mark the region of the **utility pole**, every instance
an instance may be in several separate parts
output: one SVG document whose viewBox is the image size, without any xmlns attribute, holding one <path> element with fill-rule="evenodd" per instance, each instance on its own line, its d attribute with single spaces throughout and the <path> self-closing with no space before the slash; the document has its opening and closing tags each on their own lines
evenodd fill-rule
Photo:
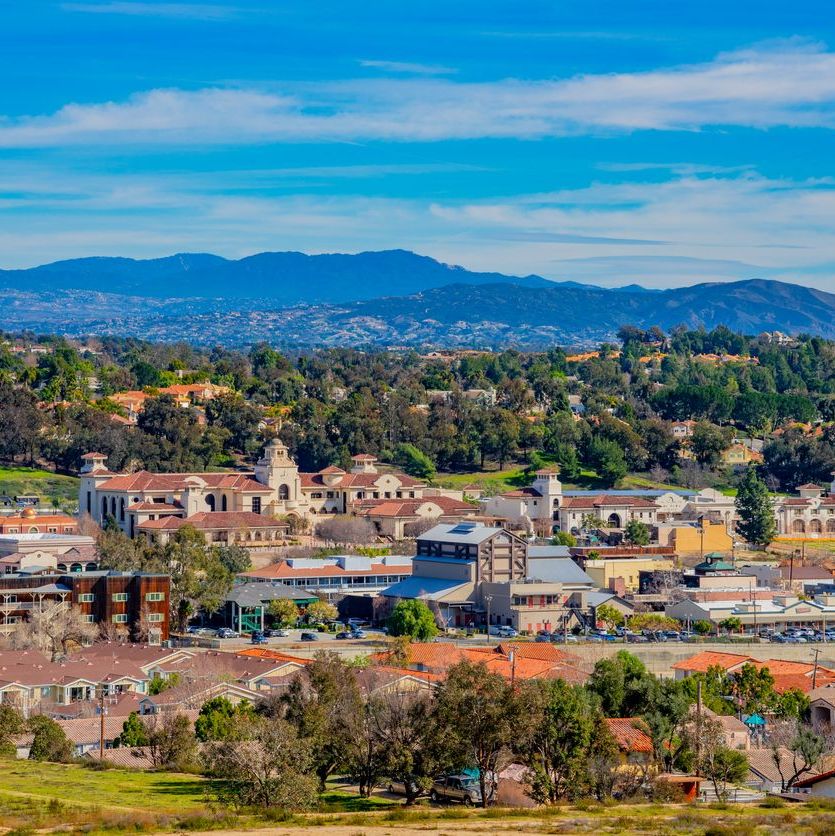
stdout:
<svg viewBox="0 0 835 836">
<path fill-rule="evenodd" d="M 752 575 L 749 582 L 751 589 L 751 599 L 753 615 L 754 633 L 758 638 L 757 611 L 757 603 L 754 597 L 754 588 L 753 583 L 754 579 Z"/>
<path fill-rule="evenodd" d="M 701 728 L 702 710 L 702 682 L 700 678 L 698 682 L 697 691 L 696 716 L 696 753 L 695 768 L 696 776 L 699 777 L 700 773 Z"/>
<path fill-rule="evenodd" d="M 100 688 L 99 710 L 100 712 L 100 741 L 99 760 L 103 761 L 104 757 L 105 739 L 105 701 L 104 703 L 105 691 L 103 684 Z"/>
<path fill-rule="evenodd" d="M 484 599 L 486 603 L 487 627 L 486 633 L 487 635 L 487 640 L 489 643 L 490 637 L 489 629 L 490 627 L 490 607 L 492 600 L 492 595 L 489 594 L 484 596 Z"/>
<path fill-rule="evenodd" d="M 511 650 L 509 655 L 511 663 L 511 690 L 515 689 L 515 680 L 516 658 L 516 654 L 515 650 Z"/>
<path fill-rule="evenodd" d="M 815 656 L 813 673 L 812 682 L 812 690 L 816 689 L 816 681 L 818 666 L 818 656 L 820 651 L 818 647 L 813 650 Z"/>
</svg>

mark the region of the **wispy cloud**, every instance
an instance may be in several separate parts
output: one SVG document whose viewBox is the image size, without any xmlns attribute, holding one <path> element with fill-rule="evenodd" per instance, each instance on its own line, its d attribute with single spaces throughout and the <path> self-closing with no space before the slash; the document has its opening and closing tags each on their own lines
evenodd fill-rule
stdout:
<svg viewBox="0 0 835 836">
<path fill-rule="evenodd" d="M 455 68 L 439 65 L 393 61 L 381 60 L 363 60 L 359 62 L 361 66 L 368 68 L 380 70 L 385 72 L 415 75 L 425 75 L 432 76 L 453 74 L 457 72 Z"/>
<path fill-rule="evenodd" d="M 120 2 L 114 0 L 114 2 L 88 3 L 63 3 L 60 7 L 66 11 L 83 13 L 190 19 L 207 20 L 224 20 L 237 14 L 239 10 L 233 6 L 200 3 L 134 2 L 127 0 Z"/>
<path fill-rule="evenodd" d="M 313 252 L 405 247 L 472 268 L 520 274 L 535 272 L 552 278 L 582 280 L 608 286 L 636 282 L 655 287 L 761 276 L 805 283 L 835 291 L 835 184 L 825 180 L 772 179 L 753 174 L 677 176 L 662 182 L 596 183 L 584 188 L 479 200 L 372 197 L 356 194 L 334 195 L 307 188 L 301 194 L 272 193 L 260 187 L 271 173 L 215 171 L 197 174 L 88 174 L 8 161 L 0 164 L 0 246 L 5 266 L 27 265 L 60 258 L 96 254 L 155 256 L 186 249 L 238 256 L 266 249 L 296 249 Z"/>
<path fill-rule="evenodd" d="M 640 73 L 584 75 L 562 80 L 503 80 L 476 84 L 438 78 L 386 78 L 279 85 L 281 93 L 268 89 L 158 89 L 135 94 L 125 101 L 67 105 L 50 115 L 0 119 L 0 147 L 30 147 L 82 143 L 242 144 L 264 142 L 389 140 L 394 141 L 430 141 L 481 138 L 533 138 L 591 133 L 608 134 L 643 130 L 696 131 L 712 126 L 742 126 L 763 129 L 779 126 L 835 128 L 835 53 L 805 42 L 789 41 L 721 55 L 708 63 Z"/>
</svg>

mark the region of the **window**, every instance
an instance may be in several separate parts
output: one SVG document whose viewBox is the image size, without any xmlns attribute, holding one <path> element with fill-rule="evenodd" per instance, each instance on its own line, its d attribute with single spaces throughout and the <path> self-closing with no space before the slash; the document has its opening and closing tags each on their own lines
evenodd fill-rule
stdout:
<svg viewBox="0 0 835 836">
<path fill-rule="evenodd" d="M 58 533 L 57 527 L 51 526 L 49 526 L 47 530 L 49 534 L 50 533 Z"/>
<path fill-rule="evenodd" d="M 112 617 L 112 623 L 127 623 L 128 619 L 128 615 L 123 613 L 119 614 L 114 614 Z"/>
<path fill-rule="evenodd" d="M 95 623 L 96 619 L 96 616 L 92 614 L 88 614 L 83 616 L 84 621 L 88 623 Z"/>
<path fill-rule="evenodd" d="M 124 592 L 120 593 L 112 593 L 112 602 L 127 602 L 129 597 L 127 593 Z"/>
<path fill-rule="evenodd" d="M 40 688 L 41 692 L 41 696 L 45 697 L 49 697 L 51 692 L 51 688 L 47 686 Z"/>
<path fill-rule="evenodd" d="M 252 512 L 257 514 L 261 514 L 261 497 L 252 497 Z"/>
<path fill-rule="evenodd" d="M 92 593 L 80 593 L 78 597 L 79 603 L 92 603 L 95 599 L 95 595 Z"/>
<path fill-rule="evenodd" d="M 287 484 L 283 484 L 279 486 L 278 493 L 278 500 L 283 501 L 289 500 L 289 488 Z"/>
<path fill-rule="evenodd" d="M 165 601 L 165 592 L 148 592 L 145 596 L 145 601 Z"/>
<path fill-rule="evenodd" d="M 149 613 L 147 616 L 147 621 L 152 623 L 156 623 L 164 621 L 164 613 Z"/>
</svg>

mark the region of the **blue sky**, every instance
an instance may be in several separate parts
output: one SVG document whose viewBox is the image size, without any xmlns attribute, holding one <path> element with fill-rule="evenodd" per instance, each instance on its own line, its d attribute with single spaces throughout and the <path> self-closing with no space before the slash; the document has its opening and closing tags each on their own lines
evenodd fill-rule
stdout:
<svg viewBox="0 0 835 836">
<path fill-rule="evenodd" d="M 761 276 L 835 289 L 835 13 L 826 2 L 557 2 L 423 1 L 177 2 L 0 0 L 0 267 L 25 266 L 81 255 L 159 256 L 181 251 L 209 251 L 234 258 L 261 250 L 356 251 L 400 246 L 468 267 L 613 285 L 635 282 L 657 287 Z"/>
</svg>

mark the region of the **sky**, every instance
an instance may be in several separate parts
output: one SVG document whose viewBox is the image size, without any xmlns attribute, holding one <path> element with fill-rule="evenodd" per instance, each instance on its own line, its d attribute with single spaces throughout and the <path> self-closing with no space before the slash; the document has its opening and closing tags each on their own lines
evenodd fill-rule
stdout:
<svg viewBox="0 0 835 836">
<path fill-rule="evenodd" d="M 268 249 L 342 253 L 402 247 L 473 269 L 616 286 L 664 287 L 761 277 L 835 290 L 835 9 L 823 0 L 704 0 L 700 2 L 577 0 L 420 0 L 243 0 L 188 2 L 0 0 L 0 267 L 23 267 L 80 256 L 109 255 L 149 258 L 180 252 L 213 252 L 233 259 Z"/>
</svg>

